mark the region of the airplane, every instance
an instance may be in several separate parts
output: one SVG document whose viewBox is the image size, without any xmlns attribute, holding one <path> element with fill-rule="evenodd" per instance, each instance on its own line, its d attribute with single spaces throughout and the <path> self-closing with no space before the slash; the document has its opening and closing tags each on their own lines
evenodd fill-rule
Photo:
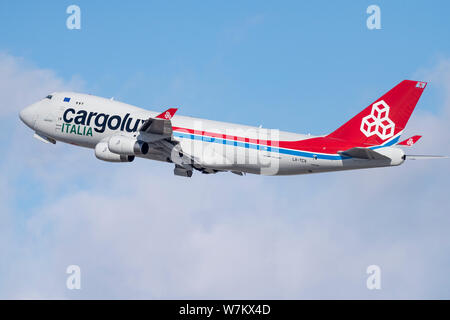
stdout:
<svg viewBox="0 0 450 320">
<path fill-rule="evenodd" d="M 20 111 L 19 117 L 34 132 L 34 137 L 43 142 L 54 144 L 58 141 L 93 149 L 96 157 L 101 160 L 111 162 L 132 162 L 136 157 L 166 162 L 174 164 L 174 175 L 191 177 L 195 170 L 205 174 L 221 172 L 230 172 L 235 174 L 290 175 L 395 166 L 402 164 L 407 159 L 423 159 L 438 158 L 442 156 L 407 155 L 402 148 L 414 145 L 421 137 L 417 135 L 399 142 L 402 133 L 413 111 L 427 84 L 421 81 L 404 80 L 330 134 L 322 136 L 313 136 L 281 131 L 176 115 L 177 108 L 170 108 L 161 113 L 150 111 L 117 101 L 86 94 L 71 92 L 55 92 Z"/>
</svg>

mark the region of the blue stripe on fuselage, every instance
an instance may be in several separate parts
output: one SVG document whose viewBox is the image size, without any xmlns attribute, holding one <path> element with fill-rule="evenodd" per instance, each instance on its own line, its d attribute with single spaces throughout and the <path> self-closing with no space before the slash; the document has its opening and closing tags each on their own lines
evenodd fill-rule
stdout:
<svg viewBox="0 0 450 320">
<path fill-rule="evenodd" d="M 387 142 L 383 145 L 371 147 L 369 148 L 373 150 L 376 149 L 386 147 L 393 145 L 397 143 L 400 137 L 400 135 L 397 136 L 397 137 Z"/>
<path fill-rule="evenodd" d="M 315 158 L 329 160 L 337 160 L 348 159 L 352 157 L 346 156 L 337 155 L 329 154 L 317 154 L 312 152 L 296 150 L 274 147 L 243 142 L 213 137 L 204 136 L 200 135 L 196 135 L 188 133 L 178 132 L 174 131 L 173 134 L 176 137 L 213 143 L 232 145 L 239 147 L 250 149 L 261 150 L 265 151 L 291 155 L 302 157 Z M 383 145 L 378 146 L 370 147 L 370 149 L 376 149 L 386 147 L 395 144 L 399 139 L 401 135 L 389 141 Z"/>
</svg>

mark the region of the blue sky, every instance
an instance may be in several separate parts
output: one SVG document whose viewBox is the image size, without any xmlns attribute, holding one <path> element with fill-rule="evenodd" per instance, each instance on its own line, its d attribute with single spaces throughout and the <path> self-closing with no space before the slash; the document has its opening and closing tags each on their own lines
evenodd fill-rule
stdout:
<svg viewBox="0 0 450 320">
<path fill-rule="evenodd" d="M 327 134 L 402 80 L 410 78 L 430 82 L 408 126 L 409 133 L 425 135 L 414 151 L 449 154 L 450 60 L 448 1 L 338 1 L 299 2 L 224 1 L 128 1 L 1 1 L 0 6 L 0 121 L 6 154 L 0 159 L 2 214 L 0 250 L 5 258 L 0 263 L 0 298 L 233 298 L 448 298 L 449 237 L 448 162 L 411 162 L 397 168 L 298 177 L 200 176 L 185 181 L 172 176 L 172 167 L 160 163 L 137 161 L 131 166 L 100 163 L 91 151 L 60 144 L 50 146 L 39 143 L 16 117 L 20 109 L 50 92 L 67 89 L 110 97 L 155 111 L 178 105 L 180 114 L 304 133 Z M 65 289 L 65 266 L 78 263 L 86 276 L 80 293 Z M 379 263 L 385 275 L 380 293 L 365 289 L 366 266 Z M 381 6 L 381 30 L 366 29 L 366 8 L 373 3 Z M 76 3 L 81 9 L 81 30 L 66 29 L 66 7 Z M 147 198 L 149 211 L 142 212 L 142 200 Z"/>
<path fill-rule="evenodd" d="M 98 95 L 111 96 L 145 107 L 161 108 L 166 105 L 178 105 L 186 114 L 258 125 L 262 121 L 264 125 L 300 132 L 305 129 L 324 134 L 331 130 L 373 99 L 403 79 L 412 77 L 416 69 L 432 65 L 434 60 L 450 50 L 450 44 L 446 40 L 449 29 L 446 14 L 448 3 L 443 1 L 431 5 L 417 0 L 406 4 L 399 1 L 378 2 L 382 10 L 382 30 L 372 31 L 366 28 L 366 9 L 371 1 L 321 1 L 312 3 L 295 1 L 282 3 L 254 1 L 236 2 L 192 2 L 178 1 L 160 2 L 142 1 L 126 2 L 82 1 L 76 2 L 82 10 L 82 30 L 70 31 L 65 28 L 66 10 L 71 1 L 45 1 L 41 3 L 15 2 L 2 2 L 0 9 L 0 27 L 4 30 L 0 48 L 15 55 L 23 57 L 37 66 L 53 70 L 64 80 L 78 75 L 85 81 L 87 90 Z M 274 110 L 291 116 L 273 118 Z M 329 117 L 321 117 L 323 110 L 331 113 Z"/>
</svg>

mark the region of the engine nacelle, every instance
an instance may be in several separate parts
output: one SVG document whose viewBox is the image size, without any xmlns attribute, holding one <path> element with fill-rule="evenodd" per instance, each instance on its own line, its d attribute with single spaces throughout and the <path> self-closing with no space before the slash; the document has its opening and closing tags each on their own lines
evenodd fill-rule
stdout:
<svg viewBox="0 0 450 320">
<path fill-rule="evenodd" d="M 118 135 L 117 136 L 113 136 L 109 139 L 108 143 L 108 147 L 111 152 L 121 155 L 143 155 L 147 154 L 149 150 L 149 146 L 146 142 L 135 139 L 135 138 Z"/>
<path fill-rule="evenodd" d="M 136 156 L 132 155 L 121 155 L 114 153 L 113 153 L 109 150 L 108 143 L 106 142 L 100 142 L 96 145 L 95 150 L 95 156 L 100 160 L 106 161 L 109 162 L 132 162 Z"/>
</svg>

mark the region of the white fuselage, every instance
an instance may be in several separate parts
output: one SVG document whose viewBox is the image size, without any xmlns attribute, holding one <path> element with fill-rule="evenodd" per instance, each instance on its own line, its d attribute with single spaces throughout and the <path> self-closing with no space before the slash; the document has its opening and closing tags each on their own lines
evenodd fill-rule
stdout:
<svg viewBox="0 0 450 320">
<path fill-rule="evenodd" d="M 311 136 L 228 123 L 176 115 L 171 120 L 173 131 L 172 140 L 179 142 L 180 150 L 196 160 L 202 167 L 216 171 L 227 171 L 274 175 L 287 175 L 397 165 L 403 162 L 401 150 L 387 145 L 376 151 L 389 157 L 391 161 L 359 159 L 341 156 L 337 153 L 315 152 L 284 147 L 279 142 L 299 141 L 313 138 Z M 123 103 L 90 95 L 67 92 L 59 92 L 28 107 L 21 112 L 21 119 L 41 136 L 54 140 L 94 149 L 98 143 L 116 135 L 120 135 L 138 138 L 143 134 L 137 131 L 147 119 L 157 116 L 158 112 L 149 111 Z M 143 135 L 149 141 L 150 149 L 146 155 L 137 155 L 138 157 L 162 161 L 172 162 L 165 152 L 151 143 L 152 136 Z M 70 97 L 69 101 L 64 101 L 65 97 Z M 398 135 L 391 140 L 398 139 Z"/>
</svg>

